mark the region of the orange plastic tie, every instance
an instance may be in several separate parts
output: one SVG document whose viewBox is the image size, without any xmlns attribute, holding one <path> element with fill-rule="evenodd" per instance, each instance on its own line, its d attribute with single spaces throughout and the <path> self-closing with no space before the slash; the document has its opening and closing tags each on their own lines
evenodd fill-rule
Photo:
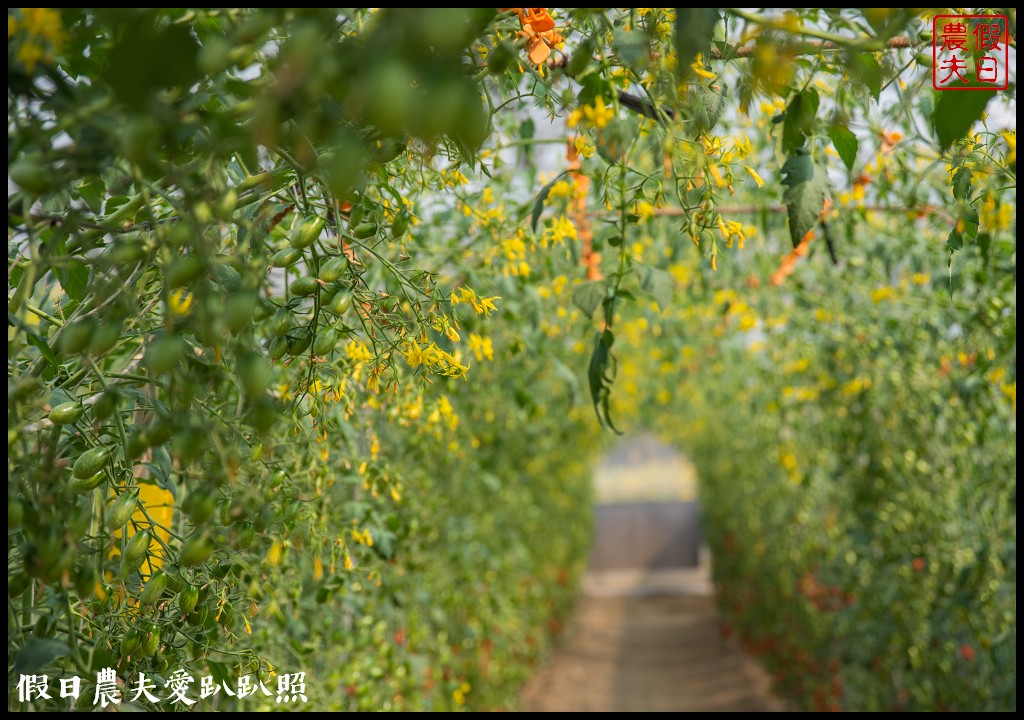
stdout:
<svg viewBox="0 0 1024 720">
<path fill-rule="evenodd" d="M 812 227 L 805 235 L 799 244 L 784 257 L 779 266 L 771 275 L 769 279 L 770 283 L 775 286 L 781 286 L 794 271 L 798 260 L 809 253 L 809 246 L 816 236 Z M 819 220 L 826 216 L 832 206 L 831 198 L 825 198 L 823 208 L 819 215 Z"/>
<path fill-rule="evenodd" d="M 601 255 L 593 251 L 591 226 L 586 210 L 586 205 L 590 182 L 587 176 L 578 171 L 581 167 L 574 137 L 570 138 L 567 144 L 567 165 L 574 188 L 573 197 L 570 204 L 573 222 L 577 230 L 577 235 L 581 242 L 580 264 L 586 268 L 586 280 L 602 280 L 603 276 L 600 270 Z"/>
<path fill-rule="evenodd" d="M 557 31 L 554 19 L 550 15 L 546 8 L 499 8 L 503 13 L 514 9 L 520 19 L 521 29 L 516 36 L 528 39 L 527 52 L 530 61 L 536 65 L 544 63 L 551 54 L 551 48 L 563 40 L 562 35 Z"/>
</svg>

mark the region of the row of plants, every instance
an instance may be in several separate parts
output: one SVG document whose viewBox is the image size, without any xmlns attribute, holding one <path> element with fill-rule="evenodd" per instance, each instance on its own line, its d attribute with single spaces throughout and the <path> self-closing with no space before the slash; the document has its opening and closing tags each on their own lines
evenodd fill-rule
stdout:
<svg viewBox="0 0 1024 720">
<path fill-rule="evenodd" d="M 627 319 L 628 346 L 637 341 L 648 349 L 621 362 L 619 384 L 634 384 L 641 402 L 624 396 L 613 407 L 625 424 L 647 423 L 692 457 L 700 477 L 700 495 L 724 635 L 735 637 L 770 670 L 780 696 L 805 710 L 1007 710 L 1016 703 L 1016 380 L 1015 232 L 1012 213 L 988 212 L 986 243 L 956 258 L 951 277 L 944 257 L 934 251 L 945 233 L 943 219 L 896 217 L 844 208 L 830 226 L 841 261 L 833 267 L 822 237 L 780 286 L 771 283 L 781 253 L 755 250 L 708 282 L 691 274 L 687 306 L 669 319 L 657 313 Z M 652 330 L 661 337 L 646 346 Z"/>
<path fill-rule="evenodd" d="M 463 64 L 465 48 L 489 22 L 511 27 L 514 18 L 437 10 L 396 14 L 263 11 L 68 11 L 20 9 L 9 12 L 9 174 L 19 187 L 9 198 L 9 484 L 9 708 L 98 708 L 103 670 L 113 669 L 120 704 L 165 709 L 268 709 L 295 702 L 308 709 L 449 709 L 508 707 L 573 598 L 589 539 L 589 451 L 599 440 L 583 407 L 549 415 L 541 399 L 570 409 L 575 375 L 551 376 L 546 369 L 573 356 L 567 347 L 545 347 L 527 281 L 495 274 L 472 248 L 479 223 L 457 200 L 478 157 L 488 114 Z M 396 117 L 412 67 L 451 105 L 409 108 Z M 395 52 L 360 66 L 363 44 Z M 63 696 L 63 682 L 82 679 L 77 696 Z M 240 681 L 263 685 L 253 696 L 241 697 Z M 331 101 L 349 108 L 325 125 Z"/>
<path fill-rule="evenodd" d="M 1005 703 L 1015 592 L 1012 444 L 1015 433 L 1015 135 L 983 124 L 1003 103 L 993 91 L 959 105 L 930 89 L 929 19 L 905 10 L 794 11 L 461 9 L 60 10 L 9 9 L 9 707 L 87 707 L 111 696 L 151 709 L 257 708 L 442 709 L 508 707 L 568 607 L 582 566 L 590 524 L 588 466 L 614 430 L 651 425 L 692 452 L 702 471 L 723 602 L 736 624 L 806 704 L 836 704 L 836 676 L 848 707 L 963 707 L 984 684 L 991 707 Z M 58 692 L 76 674 L 85 680 L 77 701 Z M 935 647 L 961 647 L 952 661 Z"/>
</svg>

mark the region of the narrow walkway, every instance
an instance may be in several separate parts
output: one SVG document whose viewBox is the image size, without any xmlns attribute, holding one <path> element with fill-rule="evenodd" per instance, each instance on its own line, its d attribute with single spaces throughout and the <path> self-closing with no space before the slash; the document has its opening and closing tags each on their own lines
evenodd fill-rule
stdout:
<svg viewBox="0 0 1024 720">
<path fill-rule="evenodd" d="M 766 711 L 778 709 L 768 690 L 770 682 L 760 669 L 737 648 L 721 638 L 706 568 L 659 571 L 608 571 L 588 574 L 573 618 L 552 658 L 537 674 L 523 692 L 523 708 L 529 711 L 675 711 Z"/>
<path fill-rule="evenodd" d="M 621 440 L 596 470 L 595 543 L 588 572 L 573 616 L 552 657 L 535 675 L 522 694 L 522 707 L 529 711 L 747 711 L 763 711 L 781 709 L 769 692 L 770 681 L 760 667 L 720 635 L 709 574 L 709 557 L 700 558 L 695 469 L 683 456 L 648 434 Z"/>
</svg>

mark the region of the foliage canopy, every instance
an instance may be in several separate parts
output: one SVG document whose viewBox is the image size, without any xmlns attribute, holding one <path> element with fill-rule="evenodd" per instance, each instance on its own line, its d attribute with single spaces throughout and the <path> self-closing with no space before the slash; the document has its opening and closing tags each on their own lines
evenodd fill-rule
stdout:
<svg viewBox="0 0 1024 720">
<path fill-rule="evenodd" d="M 896 518 L 889 493 L 861 476 L 838 498 L 826 471 L 803 473 L 805 451 L 843 479 L 847 464 L 910 483 L 901 498 L 928 503 L 911 480 L 936 434 L 923 424 L 883 438 L 877 429 L 940 417 L 950 484 L 974 463 L 969 448 L 982 441 L 1010 454 L 1015 432 L 1015 129 L 1006 118 L 1007 93 L 932 90 L 930 19 L 907 9 L 803 9 L 759 14 L 737 9 L 636 9 L 555 11 L 548 59 L 532 62 L 537 41 L 514 10 L 487 9 L 20 9 L 9 10 L 9 667 L 93 675 L 104 666 L 163 677 L 180 668 L 221 679 L 310 669 L 318 701 L 340 708 L 485 708 L 508 704 L 583 566 L 587 533 L 587 466 L 606 429 L 648 423 L 695 449 L 719 497 L 717 551 L 727 557 L 729 537 L 763 528 L 750 513 L 729 514 L 725 475 L 735 472 L 743 502 L 843 509 L 850 547 L 820 559 L 864 571 L 834 578 L 874 588 L 862 565 L 867 506 Z M 975 469 L 1002 474 L 963 537 L 992 546 L 935 566 L 947 573 L 977 572 L 953 591 L 936 576 L 935 595 L 978 610 L 995 653 L 984 671 L 1005 670 L 1010 555 L 994 538 L 1011 527 L 1013 467 L 996 462 Z M 781 588 L 815 560 L 834 523 L 813 540 L 791 538 L 793 569 L 773 554 L 765 577 L 740 560 L 725 562 L 731 580 Z M 918 707 L 964 704 L 983 676 L 936 662 L 928 687 L 912 687 Z M 907 658 L 892 651 L 872 675 L 857 675 L 872 658 L 845 656 L 861 689 L 853 706 L 885 706 Z M 800 397 L 840 408 L 875 384 L 893 395 L 851 408 L 858 421 L 826 423 Z M 741 449 L 729 444 L 730 411 L 764 416 Z M 881 453 L 843 455 L 851 444 L 890 443 L 907 464 L 894 472 Z M 941 535 L 961 497 L 952 492 L 922 527 Z M 770 451 L 778 486 L 738 473 Z M 827 655 L 828 634 L 862 629 L 818 623 L 805 645 Z M 802 362 L 822 364 L 816 387 L 791 384 Z M 893 541 L 871 551 L 895 566 L 909 550 Z M 923 648 L 908 613 L 898 649 Z M 940 410 L 960 367 L 970 370 L 955 389 L 962 405 Z M 907 382 L 927 400 L 897 414 Z M 943 696 L 942 674 L 968 677 Z M 999 684 L 987 699 L 999 707 L 1006 689 Z M 784 533 L 788 514 L 764 523 Z"/>
</svg>

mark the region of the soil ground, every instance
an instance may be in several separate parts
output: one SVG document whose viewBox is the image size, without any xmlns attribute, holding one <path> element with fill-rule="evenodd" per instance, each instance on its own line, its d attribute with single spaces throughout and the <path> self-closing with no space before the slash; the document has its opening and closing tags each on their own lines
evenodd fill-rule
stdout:
<svg viewBox="0 0 1024 720">
<path fill-rule="evenodd" d="M 768 678 L 740 649 L 721 638 L 706 570 L 701 568 L 665 571 L 610 571 L 588 574 L 577 607 L 558 648 L 523 692 L 523 708 L 529 711 L 673 711 L 767 711 L 780 709 L 770 694 Z"/>
</svg>

